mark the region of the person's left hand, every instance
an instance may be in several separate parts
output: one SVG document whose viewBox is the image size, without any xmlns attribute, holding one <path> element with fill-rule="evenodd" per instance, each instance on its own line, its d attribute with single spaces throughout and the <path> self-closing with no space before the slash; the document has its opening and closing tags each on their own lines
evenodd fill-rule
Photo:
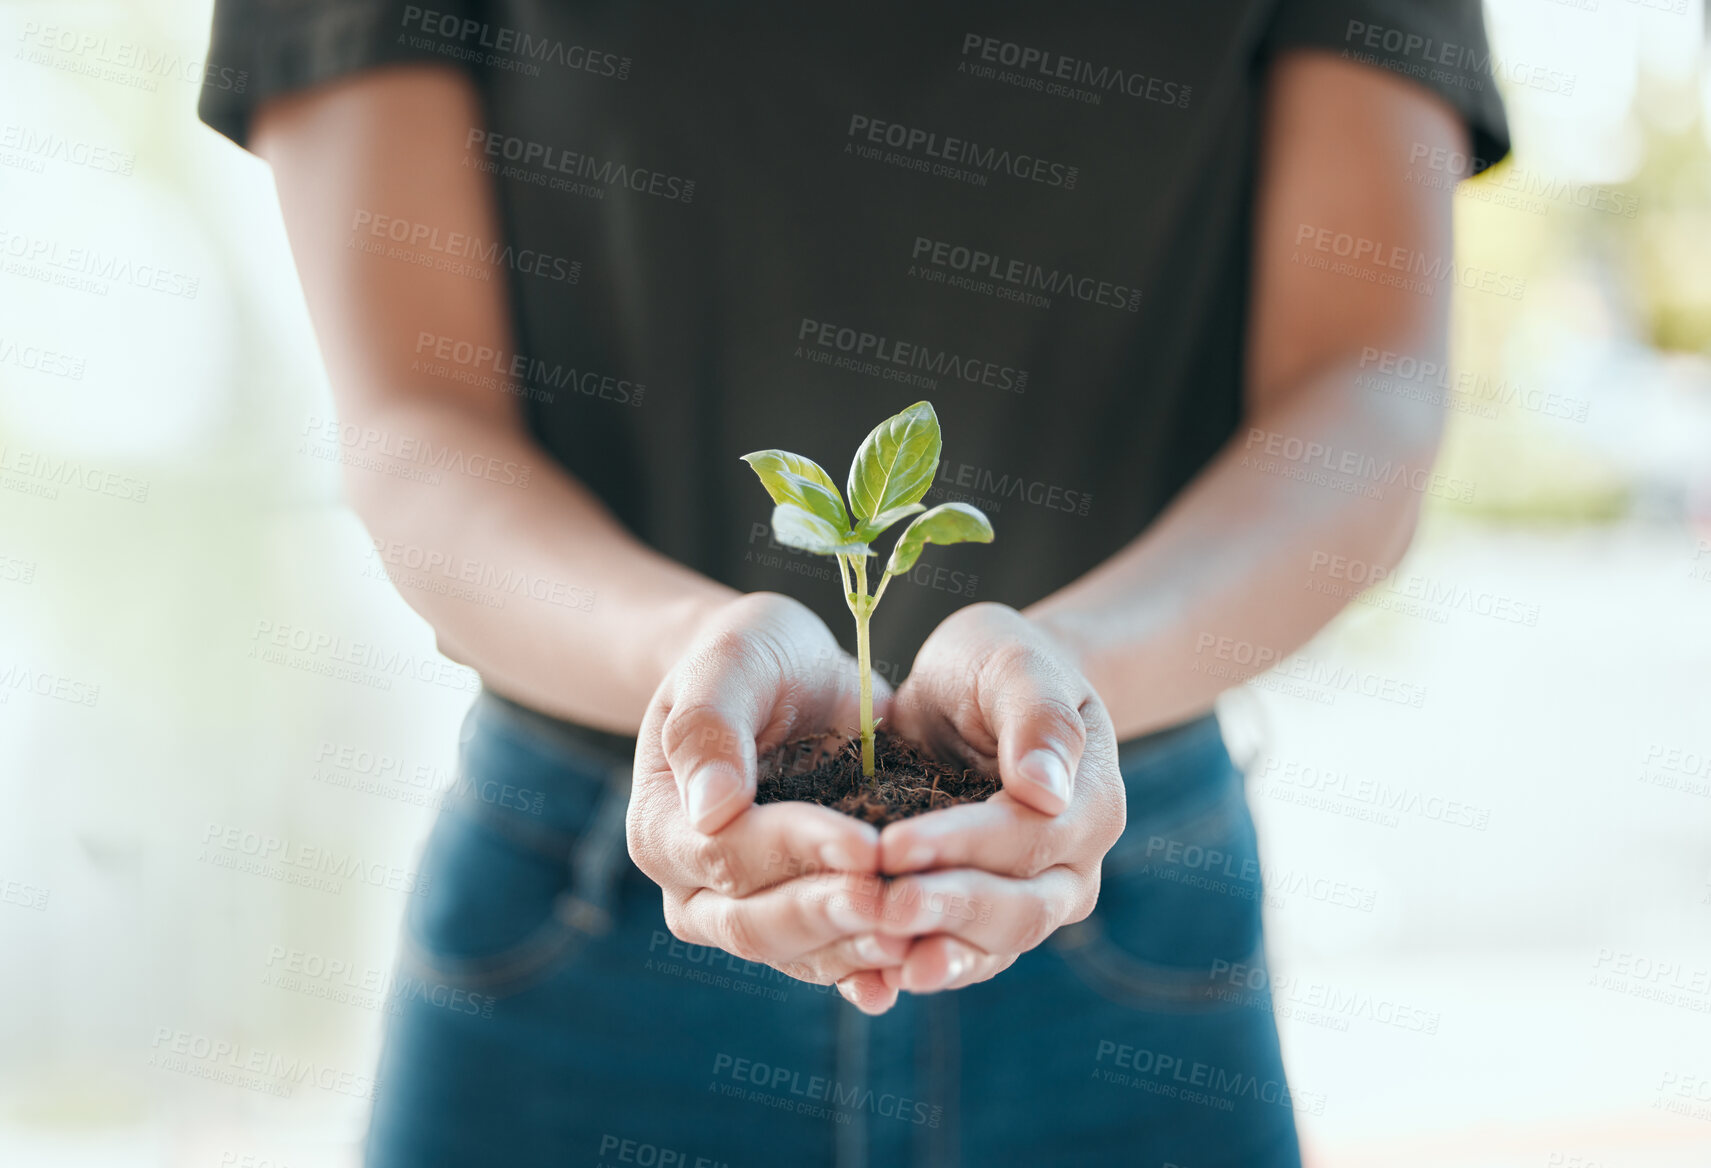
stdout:
<svg viewBox="0 0 1711 1168">
<path fill-rule="evenodd" d="M 958 988 L 994 977 L 1061 926 L 1085 919 L 1098 899 L 1101 860 L 1121 835 L 1126 822 L 1126 792 L 1118 767 L 1114 729 L 1101 700 L 1062 649 L 1026 617 L 1006 606 L 984 602 L 961 609 L 943 622 L 925 642 L 891 707 L 890 729 L 940 756 L 1002 777 L 1003 789 L 986 801 L 939 810 L 891 824 L 881 834 L 881 868 L 891 879 L 879 931 L 915 939 L 900 967 L 854 974 L 838 984 L 843 996 L 871 1014 L 890 1009 L 900 989 L 919 994 Z"/>
</svg>

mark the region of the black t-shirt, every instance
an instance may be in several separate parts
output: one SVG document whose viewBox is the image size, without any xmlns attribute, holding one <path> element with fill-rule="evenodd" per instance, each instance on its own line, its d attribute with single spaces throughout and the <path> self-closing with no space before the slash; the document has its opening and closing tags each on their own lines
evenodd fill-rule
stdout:
<svg viewBox="0 0 1711 1168">
<path fill-rule="evenodd" d="M 991 516 L 994 544 L 928 548 L 907 581 L 894 581 L 873 620 L 875 664 L 896 681 L 936 622 L 971 600 L 1027 605 L 1085 573 L 1139 534 L 1232 434 L 1240 416 L 1259 104 L 1266 61 L 1282 49 L 1313 48 L 1398 72 L 1444 97 L 1470 126 L 1478 169 L 1506 153 L 1507 133 L 1476 0 L 1207 0 L 1168 4 L 883 2 L 854 9 L 804 4 L 545 3 L 540 0 L 218 0 L 210 61 L 247 71 L 245 91 L 205 91 L 200 115 L 241 144 L 259 101 L 382 63 L 437 62 L 469 70 L 482 91 L 487 123 L 468 128 L 467 163 L 493 175 L 505 230 L 516 352 L 477 359 L 457 338 L 435 339 L 422 354 L 526 396 L 533 436 L 646 542 L 729 586 L 789 593 L 816 608 L 848 645 L 854 637 L 834 563 L 772 542 L 769 498 L 740 455 L 776 446 L 814 458 L 841 484 L 858 443 L 878 421 L 919 399 L 932 401 L 944 429 L 943 459 L 926 503 L 966 499 Z M 452 264 L 487 244 L 437 239 L 416 249 Z"/>
</svg>

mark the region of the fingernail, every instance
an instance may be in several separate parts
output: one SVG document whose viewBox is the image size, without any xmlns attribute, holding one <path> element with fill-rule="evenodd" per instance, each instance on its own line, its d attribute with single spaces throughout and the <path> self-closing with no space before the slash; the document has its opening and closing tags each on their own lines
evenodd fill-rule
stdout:
<svg viewBox="0 0 1711 1168">
<path fill-rule="evenodd" d="M 819 854 L 823 864 L 830 869 L 842 871 L 855 871 L 858 866 L 852 853 L 841 843 L 829 842 L 821 846 Z"/>
<path fill-rule="evenodd" d="M 692 776 L 687 785 L 686 808 L 691 823 L 698 825 L 707 817 L 741 792 L 742 782 L 728 764 L 711 763 L 705 765 Z"/>
<path fill-rule="evenodd" d="M 971 958 L 966 954 L 958 954 L 950 959 L 947 965 L 947 972 L 941 985 L 947 986 L 957 981 L 967 973 L 971 966 Z"/>
<path fill-rule="evenodd" d="M 840 981 L 835 984 L 837 990 L 842 997 L 852 1005 L 858 1004 L 851 990 L 847 987 L 845 982 Z"/>
<path fill-rule="evenodd" d="M 1018 768 L 1023 777 L 1045 788 L 1067 804 L 1070 792 L 1070 776 L 1067 768 L 1060 756 L 1054 752 L 1038 748 L 1024 756 L 1020 761 Z"/>
<path fill-rule="evenodd" d="M 909 849 L 904 859 L 904 867 L 909 870 L 917 870 L 930 867 L 934 859 L 934 851 L 930 846 L 923 844 L 918 844 Z"/>
<path fill-rule="evenodd" d="M 889 961 L 884 946 L 875 934 L 870 933 L 856 938 L 853 948 L 858 959 L 871 967 L 876 968 Z"/>
</svg>

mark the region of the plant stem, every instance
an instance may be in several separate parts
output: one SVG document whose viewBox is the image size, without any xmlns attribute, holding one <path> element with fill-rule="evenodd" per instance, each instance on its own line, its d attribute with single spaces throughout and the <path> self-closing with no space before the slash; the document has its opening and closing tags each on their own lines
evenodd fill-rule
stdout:
<svg viewBox="0 0 1711 1168">
<path fill-rule="evenodd" d="M 864 779 L 871 779 L 875 774 L 873 702 L 869 634 L 871 608 L 867 603 L 867 574 L 865 557 L 854 564 L 858 596 L 862 602 L 856 614 L 860 694 L 862 771 Z"/>
</svg>

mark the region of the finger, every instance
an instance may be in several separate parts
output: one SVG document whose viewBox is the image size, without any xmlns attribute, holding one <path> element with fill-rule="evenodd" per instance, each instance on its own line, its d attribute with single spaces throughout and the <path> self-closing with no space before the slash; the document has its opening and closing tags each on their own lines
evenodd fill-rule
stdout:
<svg viewBox="0 0 1711 1168">
<path fill-rule="evenodd" d="M 836 648 L 806 651 L 784 616 L 777 628 L 735 630 L 709 638 L 674 668 L 659 739 L 665 761 L 680 788 L 683 809 L 692 826 L 703 832 L 716 831 L 753 801 L 758 753 L 778 751 L 789 737 L 840 728 L 854 722 L 859 702 L 858 679 Z"/>
<path fill-rule="evenodd" d="M 740 662 L 733 661 L 715 675 L 691 680 L 687 694 L 670 708 L 662 724 L 660 738 L 665 759 L 677 786 L 682 808 L 691 826 L 702 832 L 716 832 L 752 802 L 755 789 L 756 733 L 770 713 L 766 679 L 753 676 Z M 710 688 L 698 683 L 711 679 Z"/>
<path fill-rule="evenodd" d="M 1083 708 L 1100 706 L 1085 680 L 1046 645 L 1018 640 L 998 642 L 975 659 L 972 667 L 951 664 L 924 649 L 916 670 L 894 700 L 894 716 L 905 733 L 940 751 L 958 754 L 975 769 L 996 770 L 1011 796 L 1049 816 L 1060 813 L 1071 801 L 1075 776 L 1090 734 Z"/>
<path fill-rule="evenodd" d="M 783 971 L 798 980 L 821 985 L 832 985 L 860 973 L 901 966 L 911 944 L 911 939 L 870 932 L 838 940 L 783 967 Z"/>
<path fill-rule="evenodd" d="M 1069 918 L 1082 919 L 1091 908 L 1097 884 L 1067 867 L 1055 867 L 1029 880 L 1009 879 L 976 869 L 959 869 L 913 875 L 889 883 L 880 931 L 905 936 L 952 935 L 990 953 L 1023 952 L 1036 947 Z"/>
<path fill-rule="evenodd" d="M 880 834 L 880 870 L 891 875 L 932 869 L 973 867 L 1012 877 L 1030 878 L 1055 863 L 1072 848 L 1082 832 L 1079 805 L 1073 802 L 1068 813 L 1057 817 L 1045 815 L 1001 791 L 985 801 L 958 805 L 897 821 L 887 826 Z"/>
<path fill-rule="evenodd" d="M 899 989 L 888 984 L 885 974 L 879 971 L 867 971 L 853 974 L 837 982 L 836 987 L 840 995 L 865 1014 L 874 1017 L 888 1012 L 896 1003 Z M 887 971 L 900 970 L 900 966 L 888 967 Z"/>
<path fill-rule="evenodd" d="M 1074 780 L 1088 737 L 1081 709 L 1090 696 L 1084 683 L 1048 653 L 1029 646 L 1019 652 L 995 654 L 983 668 L 976 690 L 982 712 L 998 744 L 997 762 L 1005 790 L 1016 799 L 1047 815 L 1057 815 L 1070 805 Z"/>
<path fill-rule="evenodd" d="M 1002 875 L 1030 878 L 1054 865 L 1096 849 L 1101 856 L 1120 835 L 1126 820 L 1126 790 L 1116 759 L 1114 736 L 1102 705 L 1092 701 L 1083 713 L 1090 733 L 1081 758 L 1069 808 L 1053 817 L 1019 801 L 1008 789 L 982 802 L 943 809 L 890 824 L 881 832 L 881 870 L 891 875 L 937 868 L 976 867 Z"/>
<path fill-rule="evenodd" d="M 926 994 L 961 988 L 992 978 L 1015 962 L 1016 954 L 992 954 L 954 937 L 936 935 L 921 939 L 912 948 L 903 966 L 895 971 L 888 969 L 882 975 L 888 984 L 894 978 L 899 989 L 915 994 Z"/>
<path fill-rule="evenodd" d="M 666 922 L 672 934 L 692 944 L 711 944 L 741 958 L 780 967 L 842 939 L 877 931 L 884 902 L 882 883 L 875 877 L 843 875 L 802 877 L 737 900 L 700 887 L 681 899 L 668 896 L 665 903 Z"/>
<path fill-rule="evenodd" d="M 704 887 L 726 897 L 745 898 L 770 887 L 803 877 L 830 876 L 841 872 L 877 874 L 880 833 L 868 823 L 820 806 L 798 802 L 782 802 L 748 807 L 713 835 L 693 831 L 675 814 L 654 828 L 668 859 L 674 862 L 672 878 L 680 884 Z"/>
</svg>

